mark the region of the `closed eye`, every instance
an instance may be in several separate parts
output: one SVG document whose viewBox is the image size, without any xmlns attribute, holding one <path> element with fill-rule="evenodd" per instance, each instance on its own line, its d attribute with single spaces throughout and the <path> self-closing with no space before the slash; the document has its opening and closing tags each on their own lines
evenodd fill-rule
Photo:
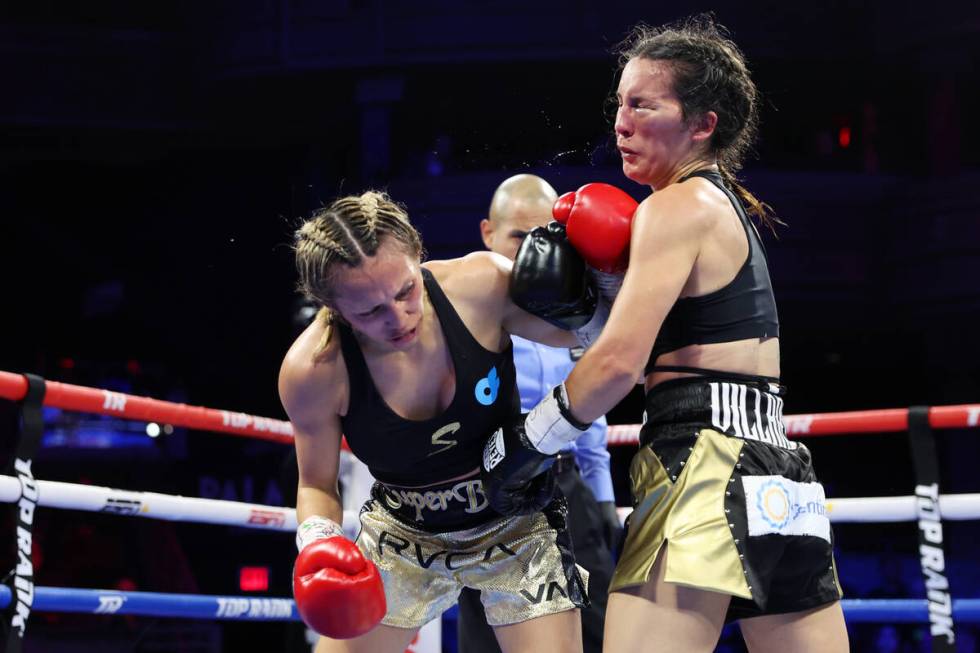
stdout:
<svg viewBox="0 0 980 653">
<path fill-rule="evenodd" d="M 635 109 L 652 109 L 656 108 L 656 103 L 646 98 L 635 96 L 630 96 L 624 101 L 621 96 L 617 95 L 617 103 L 619 107 L 626 105 L 627 107 Z"/>
<path fill-rule="evenodd" d="M 410 280 L 403 289 L 398 292 L 394 299 L 396 301 L 403 301 L 410 296 L 415 287 L 415 282 Z M 384 309 L 384 305 L 377 305 L 369 310 L 356 313 L 357 316 L 363 318 L 368 318 L 379 313 Z"/>
<path fill-rule="evenodd" d="M 396 295 L 395 300 L 399 301 L 403 300 L 409 296 L 415 287 L 415 281 L 411 282 Z"/>
</svg>

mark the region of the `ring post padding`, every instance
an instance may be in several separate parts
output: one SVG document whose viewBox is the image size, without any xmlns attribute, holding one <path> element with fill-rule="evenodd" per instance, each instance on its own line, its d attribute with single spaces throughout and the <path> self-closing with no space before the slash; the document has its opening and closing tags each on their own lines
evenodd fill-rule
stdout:
<svg viewBox="0 0 980 653">
<path fill-rule="evenodd" d="M 921 570 L 926 588 L 931 637 L 932 651 L 943 653 L 955 653 L 956 649 L 950 588 L 945 566 L 945 550 L 939 498 L 939 467 L 934 435 L 929 420 L 929 407 L 916 406 L 909 409 L 909 428 L 908 433 L 916 481 L 916 509 L 918 522 L 919 547 Z"/>
<path fill-rule="evenodd" d="M 44 426 L 42 408 L 46 392 L 46 383 L 43 378 L 33 375 L 25 375 L 27 387 L 20 406 L 21 426 L 13 461 L 5 466 L 19 481 L 19 498 L 14 504 L 16 529 L 15 548 L 15 566 L 4 580 L 11 593 L 11 600 L 4 618 L 4 625 L 7 631 L 5 650 L 10 653 L 20 653 L 34 599 L 34 583 L 32 553 L 32 531 L 34 514 L 38 499 L 38 487 L 32 472 L 32 463 L 40 444 Z"/>
</svg>

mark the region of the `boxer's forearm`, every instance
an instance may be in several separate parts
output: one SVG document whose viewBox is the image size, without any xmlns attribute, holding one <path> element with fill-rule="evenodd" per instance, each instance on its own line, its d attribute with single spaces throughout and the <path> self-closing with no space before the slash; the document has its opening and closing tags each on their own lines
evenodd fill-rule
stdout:
<svg viewBox="0 0 980 653">
<path fill-rule="evenodd" d="M 627 272 L 620 291 L 613 304 L 608 319 L 595 343 L 587 350 L 565 383 L 571 415 L 583 422 L 591 422 L 614 408 L 631 390 L 644 369 L 663 321 L 683 285 L 674 274 L 668 275 L 655 266 L 649 271 L 649 261 L 640 255 Z"/>
<path fill-rule="evenodd" d="M 298 523 L 302 523 L 307 518 L 313 516 L 321 516 L 333 520 L 338 523 L 343 523 L 343 511 L 339 493 L 326 491 L 320 488 L 301 485 L 298 489 L 296 510 Z"/>
<path fill-rule="evenodd" d="M 569 376 L 565 383 L 571 414 L 580 421 L 586 423 L 592 422 L 612 410 L 630 391 L 636 382 L 637 370 L 612 353 L 605 353 L 600 341 L 593 349 L 588 350 Z"/>
</svg>

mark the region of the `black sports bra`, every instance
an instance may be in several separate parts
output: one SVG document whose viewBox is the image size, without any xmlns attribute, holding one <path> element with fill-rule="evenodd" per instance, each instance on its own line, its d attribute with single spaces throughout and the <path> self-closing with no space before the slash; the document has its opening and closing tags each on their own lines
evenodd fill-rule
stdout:
<svg viewBox="0 0 980 653">
<path fill-rule="evenodd" d="M 337 323 L 350 384 L 351 399 L 347 414 L 340 419 L 348 443 L 355 456 L 366 464 L 377 479 L 387 484 L 401 486 L 419 486 L 458 476 L 476 469 L 480 464 L 483 447 L 490 434 L 506 420 L 521 413 L 511 344 L 499 353 L 487 350 L 474 338 L 431 273 L 423 268 L 422 272 L 425 288 L 441 326 L 454 367 L 456 386 L 453 400 L 443 412 L 428 419 L 414 420 L 401 417 L 390 408 L 378 390 L 354 333 L 346 324 Z"/>
<path fill-rule="evenodd" d="M 722 288 L 702 296 L 680 298 L 674 304 L 664 321 L 653 347 L 644 372 L 658 371 L 709 372 L 698 368 L 659 367 L 654 364 L 660 355 L 693 344 L 721 343 L 750 338 L 770 338 L 779 336 L 779 322 L 767 264 L 766 254 L 758 233 L 737 196 L 726 187 L 719 172 L 702 169 L 682 178 L 680 183 L 695 176 L 707 179 L 726 194 L 734 207 L 748 239 L 749 251 L 746 260 L 732 281 Z"/>
</svg>

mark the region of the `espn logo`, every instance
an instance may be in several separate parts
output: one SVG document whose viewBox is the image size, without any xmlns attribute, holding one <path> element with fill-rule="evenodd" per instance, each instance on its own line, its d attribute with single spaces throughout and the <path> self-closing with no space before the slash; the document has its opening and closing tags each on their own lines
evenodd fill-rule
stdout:
<svg viewBox="0 0 980 653">
<path fill-rule="evenodd" d="M 138 500 L 117 498 L 109 497 L 100 512 L 122 515 L 138 515 L 142 507 L 142 502 Z"/>
<path fill-rule="evenodd" d="M 286 523 L 286 515 L 283 511 L 252 509 L 247 522 L 249 524 L 273 527 L 284 527 Z"/>
</svg>

